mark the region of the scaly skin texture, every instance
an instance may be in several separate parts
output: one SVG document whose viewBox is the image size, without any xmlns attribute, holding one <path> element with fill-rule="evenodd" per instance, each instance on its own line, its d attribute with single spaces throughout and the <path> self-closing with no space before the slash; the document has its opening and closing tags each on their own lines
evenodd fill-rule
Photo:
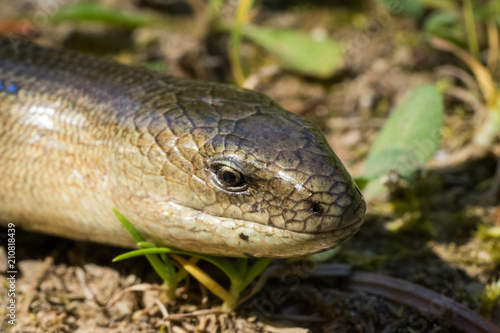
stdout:
<svg viewBox="0 0 500 333">
<path fill-rule="evenodd" d="M 347 171 L 329 146 L 317 126 L 300 116 L 289 113 L 262 94 L 219 84 L 180 79 L 138 68 L 127 67 L 110 61 L 72 52 L 51 50 L 16 40 L 0 39 L 0 223 L 14 222 L 24 228 L 71 238 L 127 247 L 135 245 L 131 237 L 112 213 L 113 206 L 132 221 L 141 234 L 156 243 L 208 254 L 243 257 L 289 257 L 309 254 L 336 246 L 352 236 L 361 226 L 366 207 L 362 196 Z M 242 178 L 236 187 L 227 186 L 221 172 L 228 169 Z"/>
</svg>

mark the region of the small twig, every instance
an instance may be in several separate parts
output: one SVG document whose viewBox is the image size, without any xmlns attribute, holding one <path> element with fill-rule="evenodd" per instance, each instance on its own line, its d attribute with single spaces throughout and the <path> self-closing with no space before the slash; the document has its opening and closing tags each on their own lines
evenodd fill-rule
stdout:
<svg viewBox="0 0 500 333">
<path fill-rule="evenodd" d="M 198 332 L 206 332 L 206 328 L 208 320 L 207 321 L 207 316 L 200 316 L 199 318 L 199 322 L 196 328 L 197 328 Z"/>
<path fill-rule="evenodd" d="M 83 291 L 86 299 L 94 301 L 96 304 L 100 305 L 96 298 L 94 294 L 89 288 L 86 281 L 85 271 L 80 267 L 76 267 L 75 271 L 76 277 L 80 284 L 81 288 Z"/>
<path fill-rule="evenodd" d="M 477 82 L 471 74 L 465 70 L 456 66 L 450 65 L 443 65 L 436 68 L 436 74 L 437 78 L 441 78 L 445 77 L 450 76 L 454 77 L 461 81 L 472 94 L 476 95 L 478 99 L 480 99 L 481 93 L 480 88 Z"/>
<path fill-rule="evenodd" d="M 296 327 L 277 327 L 267 324 L 262 327 L 263 331 L 267 332 L 276 333 L 307 333 L 311 332 L 311 330 L 306 328 Z"/>
<path fill-rule="evenodd" d="M 300 315 L 296 314 L 292 315 L 286 315 L 274 314 L 270 317 L 275 320 L 275 319 L 291 321 L 295 321 L 303 323 L 309 322 L 310 323 L 315 323 L 324 322 L 328 320 L 328 318 L 324 317 L 320 317 L 316 315 Z"/>
<path fill-rule="evenodd" d="M 161 313 L 162 313 L 164 319 L 165 318 L 169 316 L 169 314 L 166 308 L 162 302 L 157 298 L 154 301 L 159 308 Z"/>
<path fill-rule="evenodd" d="M 125 294 L 132 291 L 141 291 L 143 292 L 149 290 L 155 290 L 164 291 L 165 287 L 163 286 L 159 286 L 143 283 L 144 284 L 139 284 L 131 286 L 121 291 L 109 300 L 108 301 L 104 306 L 110 306 L 117 302 Z"/>
<path fill-rule="evenodd" d="M 497 100 L 497 95 L 496 86 L 494 83 L 491 75 L 485 67 L 480 63 L 470 54 L 464 50 L 450 42 L 440 38 L 433 37 L 430 42 L 435 48 L 452 53 L 466 63 L 473 73 L 476 78 L 488 107 L 492 107 Z"/>
<path fill-rule="evenodd" d="M 33 280 L 33 282 L 25 296 L 24 300 L 21 307 L 19 309 L 19 315 L 28 313 L 31 304 L 47 272 L 52 265 L 54 261 L 54 257 L 55 253 L 54 253 L 46 257 L 38 274 Z"/>
<path fill-rule="evenodd" d="M 224 312 L 218 309 L 209 309 L 205 310 L 200 310 L 188 313 L 173 314 L 169 314 L 169 315 L 158 322 L 158 325 L 163 325 L 167 323 L 169 321 L 175 321 L 182 320 L 189 317 L 204 316 L 214 314 L 219 314 L 224 313 Z"/>
<path fill-rule="evenodd" d="M 472 160 L 479 159 L 491 153 L 491 149 L 487 147 L 478 147 L 474 145 L 468 145 L 463 148 L 454 152 L 447 156 L 447 158 L 441 161 L 433 160 L 426 164 L 426 169 L 428 170 L 448 168 L 448 169 L 452 170 L 455 168 L 461 168 L 463 164 L 471 161 Z"/>
<path fill-rule="evenodd" d="M 487 26 L 488 40 L 489 48 L 487 62 L 487 67 L 490 73 L 495 73 L 498 64 L 499 58 L 499 42 L 500 44 L 499 37 L 500 39 L 496 18 L 492 18 L 487 22 Z"/>
<path fill-rule="evenodd" d="M 385 275 L 375 273 L 355 272 L 348 280 L 346 288 L 352 290 L 364 292 L 380 296 L 397 303 L 412 308 L 421 313 L 429 315 L 438 318 L 443 316 L 447 311 L 451 311 L 454 315 L 451 324 L 458 331 L 470 333 L 489 333 L 500 332 L 500 329 L 477 313 L 468 308 L 445 296 L 418 285 L 396 278 Z"/>
<path fill-rule="evenodd" d="M 487 110 L 484 104 L 472 93 L 468 90 L 456 86 L 452 86 L 447 88 L 443 92 L 443 94 L 447 95 L 463 102 L 470 105 L 477 115 L 477 119 L 484 119 L 487 117 Z M 482 123 L 478 120 L 477 123 Z"/>
</svg>

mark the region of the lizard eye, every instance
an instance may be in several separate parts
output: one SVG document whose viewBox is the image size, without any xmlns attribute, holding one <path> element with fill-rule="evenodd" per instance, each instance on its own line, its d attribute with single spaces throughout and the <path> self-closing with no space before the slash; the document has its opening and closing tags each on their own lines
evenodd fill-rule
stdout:
<svg viewBox="0 0 500 333">
<path fill-rule="evenodd" d="M 228 166 L 224 165 L 216 165 L 214 168 L 214 173 L 216 181 L 223 189 L 230 191 L 244 191 L 247 187 L 247 182 L 243 174 L 237 170 Z"/>
</svg>

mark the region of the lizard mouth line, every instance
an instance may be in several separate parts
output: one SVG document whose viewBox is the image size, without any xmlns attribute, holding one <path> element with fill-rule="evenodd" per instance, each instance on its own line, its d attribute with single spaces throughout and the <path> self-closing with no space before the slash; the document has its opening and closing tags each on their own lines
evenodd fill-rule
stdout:
<svg viewBox="0 0 500 333">
<path fill-rule="evenodd" d="M 339 226 L 332 229 L 321 231 L 314 231 L 310 232 L 277 227 L 272 225 L 261 223 L 254 221 L 244 219 L 236 218 L 230 218 L 213 214 L 209 212 L 207 212 L 181 204 L 174 202 L 170 202 L 171 205 L 179 206 L 183 208 L 199 212 L 195 215 L 206 215 L 210 216 L 215 219 L 221 221 L 231 221 L 241 227 L 245 225 L 249 227 L 253 226 L 263 230 L 263 229 L 268 228 L 268 230 L 275 230 L 281 232 L 287 232 L 295 234 L 307 235 L 311 235 L 324 236 L 333 235 L 337 233 L 345 233 L 345 231 L 349 229 L 353 229 L 353 233 L 359 230 L 363 223 L 363 216 L 356 219 L 350 223 L 344 226 L 344 225 Z"/>
<path fill-rule="evenodd" d="M 352 222 L 345 226 L 337 227 L 333 229 L 321 231 L 311 232 L 300 231 L 287 229 L 285 228 L 280 228 L 272 226 L 270 227 L 274 228 L 300 234 L 311 235 L 325 235 L 334 234 L 338 232 L 342 232 L 346 230 L 347 229 L 353 229 L 353 231 L 355 231 L 359 230 L 361 226 L 363 221 L 363 217 L 361 217 Z"/>
</svg>

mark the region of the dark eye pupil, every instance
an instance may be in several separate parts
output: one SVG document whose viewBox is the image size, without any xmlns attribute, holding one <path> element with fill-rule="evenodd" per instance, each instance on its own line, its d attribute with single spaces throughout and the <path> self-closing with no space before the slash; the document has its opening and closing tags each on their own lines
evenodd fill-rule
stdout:
<svg viewBox="0 0 500 333">
<path fill-rule="evenodd" d="M 215 173 L 218 179 L 219 183 L 227 187 L 238 188 L 245 185 L 245 180 L 242 174 L 236 170 L 230 167 L 226 166 L 217 166 Z"/>
<path fill-rule="evenodd" d="M 236 183 L 237 178 L 235 174 L 233 172 L 229 171 L 223 171 L 222 174 L 222 178 L 225 183 L 229 185 L 232 185 Z"/>
</svg>

